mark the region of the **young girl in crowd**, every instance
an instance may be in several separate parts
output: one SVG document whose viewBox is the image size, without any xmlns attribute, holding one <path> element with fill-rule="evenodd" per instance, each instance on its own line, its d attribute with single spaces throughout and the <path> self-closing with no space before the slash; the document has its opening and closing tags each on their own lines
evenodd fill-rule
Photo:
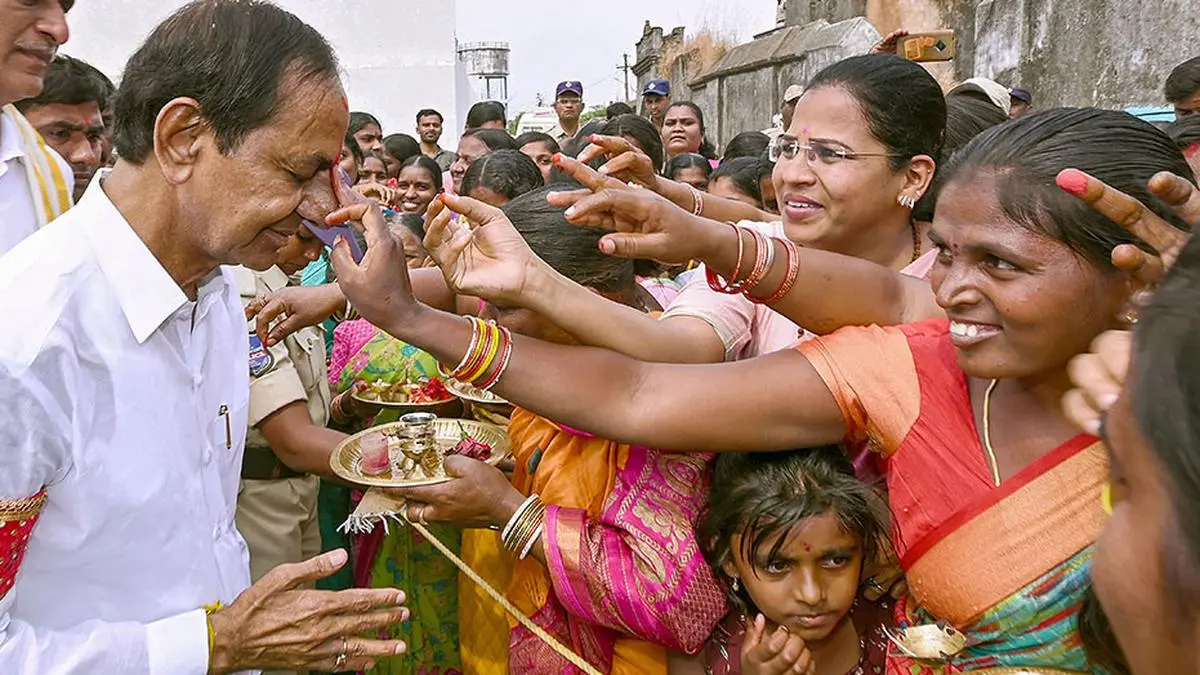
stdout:
<svg viewBox="0 0 1200 675">
<path fill-rule="evenodd" d="M 664 176 L 672 181 L 691 186 L 703 192 L 708 190 L 713 169 L 708 160 L 701 155 L 694 153 L 683 153 L 674 156 L 667 163 Z"/>
<path fill-rule="evenodd" d="M 437 195 L 443 191 L 443 177 L 439 167 L 433 160 L 418 153 L 401 163 L 393 189 L 394 205 L 399 212 L 423 217 L 429 205 Z"/>
<path fill-rule="evenodd" d="M 452 180 L 452 193 L 460 194 L 462 178 L 473 163 L 478 159 L 496 150 L 504 149 L 517 150 L 516 142 L 507 132 L 500 129 L 486 128 L 477 128 L 466 132 L 460 140 L 455 161 L 451 165 L 448 173 Z"/>
<path fill-rule="evenodd" d="M 389 135 L 383 139 L 383 156 L 387 165 L 389 181 L 395 180 L 398 176 L 400 168 L 409 158 L 420 154 L 420 146 L 417 140 L 407 134 L 397 133 Z M 396 187 L 390 181 L 388 187 Z"/>
<path fill-rule="evenodd" d="M 834 446 L 765 455 L 729 454 L 720 456 L 715 463 L 706 505 L 697 533 L 704 554 L 727 590 L 732 612 L 696 658 L 674 657 L 672 675 L 708 673 L 715 675 L 755 675 L 782 672 L 811 662 L 814 675 L 875 675 L 883 673 L 888 640 L 884 628 L 891 620 L 888 604 L 865 600 L 859 592 L 864 561 L 873 560 L 878 544 L 887 545 L 887 514 L 881 496 L 855 477 L 854 468 L 842 449 Z"/>
<path fill-rule="evenodd" d="M 550 181 L 550 174 L 553 167 L 552 157 L 562 151 L 556 140 L 547 134 L 540 132 L 527 132 L 518 136 L 515 140 L 519 150 L 533 159 L 543 176 L 543 183 L 547 185 Z"/>
<path fill-rule="evenodd" d="M 739 157 L 723 161 L 713 173 L 710 179 L 708 192 L 714 196 L 743 202 L 755 208 L 771 213 L 778 213 L 779 208 L 771 180 L 772 167 L 767 160 L 756 157 Z"/>
</svg>

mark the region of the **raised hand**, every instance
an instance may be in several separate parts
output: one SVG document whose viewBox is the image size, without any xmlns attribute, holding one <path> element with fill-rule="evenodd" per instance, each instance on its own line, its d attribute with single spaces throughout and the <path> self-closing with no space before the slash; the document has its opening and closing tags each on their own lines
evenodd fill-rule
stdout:
<svg viewBox="0 0 1200 675">
<path fill-rule="evenodd" d="M 874 45 L 869 52 L 869 54 L 897 54 L 898 44 L 900 39 L 909 35 L 910 31 L 904 29 L 900 29 L 891 32 Z"/>
<path fill-rule="evenodd" d="M 402 241 L 391 232 L 378 205 L 373 202 L 361 202 L 340 209 L 327 217 L 326 222 L 332 226 L 352 223 L 361 224 L 366 238 L 367 250 L 360 263 L 355 262 L 348 243 L 340 236 L 333 248 L 331 259 L 342 292 L 363 317 L 375 325 L 382 327 L 412 318 L 422 308 L 413 295 Z"/>
<path fill-rule="evenodd" d="M 340 549 L 303 562 L 278 566 L 245 591 L 228 607 L 213 613 L 210 618 L 213 634 L 211 673 L 225 673 L 254 669 L 314 670 L 332 672 L 370 670 L 375 660 L 404 653 L 406 646 L 402 641 L 360 637 L 365 634 L 406 621 L 410 612 L 401 606 L 405 599 L 404 592 L 394 589 L 356 589 L 338 592 L 306 590 L 299 587 L 332 574 L 347 562 L 347 553 Z"/>
<path fill-rule="evenodd" d="M 715 244 L 713 240 L 723 231 L 728 234 L 728 226 L 694 216 L 652 191 L 620 185 L 614 183 L 578 160 L 556 155 L 555 162 L 560 169 L 584 185 L 588 189 L 551 194 L 548 199 L 552 205 L 568 207 L 564 217 L 572 224 L 608 229 L 616 232 L 600 239 L 600 249 L 606 254 L 635 259 L 650 259 L 669 264 L 683 264 L 695 259 L 703 259 Z"/>
<path fill-rule="evenodd" d="M 1131 356 L 1133 339 L 1131 332 L 1114 330 L 1103 333 L 1092 343 L 1091 352 L 1077 356 L 1070 362 L 1068 371 L 1074 388 L 1063 397 L 1063 409 L 1069 419 L 1085 432 L 1098 437 L 1100 430 L 1101 420 L 1119 397 L 1127 375 Z"/>
<path fill-rule="evenodd" d="M 1188 240 L 1189 234 L 1178 229 L 1160 217 L 1136 199 L 1083 172 L 1068 168 L 1058 175 L 1057 182 L 1061 188 L 1093 207 L 1111 220 L 1154 248 L 1156 255 L 1129 244 L 1118 246 L 1112 251 L 1112 263 L 1118 268 L 1130 274 L 1141 289 L 1152 289 L 1161 281 Z M 1151 192 L 1174 210 L 1181 219 L 1195 227 L 1200 225 L 1200 192 L 1188 180 L 1168 172 L 1162 172 L 1152 177 L 1148 185 Z"/>
<path fill-rule="evenodd" d="M 594 159 L 602 156 L 608 161 L 598 170 L 602 175 L 609 176 L 623 183 L 633 183 L 659 192 L 659 177 L 655 166 L 649 156 L 622 137 L 595 134 L 590 137 L 591 144 L 584 149 L 578 157 L 578 161 L 587 165 Z"/>
<path fill-rule="evenodd" d="M 780 626 L 771 634 L 767 635 L 765 618 L 760 614 L 747 627 L 741 650 L 741 674 L 746 675 L 813 675 L 815 671 L 815 664 L 807 647 L 802 639 L 788 631 L 786 627 Z"/>
<path fill-rule="evenodd" d="M 537 257 L 501 210 L 471 198 L 452 195 L 443 195 L 431 205 L 428 213 L 424 246 L 443 273 L 449 288 L 459 294 L 517 303 L 531 281 L 550 270 L 541 259 Z M 454 213 L 462 217 L 455 221 Z"/>
</svg>

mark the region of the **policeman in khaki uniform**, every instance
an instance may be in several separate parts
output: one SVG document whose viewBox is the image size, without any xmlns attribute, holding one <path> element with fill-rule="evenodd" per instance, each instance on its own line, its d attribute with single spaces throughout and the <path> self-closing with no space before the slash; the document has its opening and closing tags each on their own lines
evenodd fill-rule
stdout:
<svg viewBox="0 0 1200 675">
<path fill-rule="evenodd" d="M 249 419 L 236 522 L 249 548 L 252 578 L 256 580 L 279 564 L 303 561 L 322 552 L 317 519 L 318 477 L 303 472 L 315 462 L 297 457 L 298 448 L 272 448 L 266 437 L 276 439 L 306 433 L 320 433 L 334 444 L 340 434 L 326 428 L 331 403 L 323 331 L 308 327 L 267 349 L 255 334 L 252 320 L 248 326 L 250 382 Z M 235 276 L 244 305 L 287 286 L 290 278 L 277 266 L 263 273 L 235 267 Z M 296 427 L 292 429 L 271 429 L 271 425 Z M 308 419 L 300 417 L 302 410 Z"/>
</svg>

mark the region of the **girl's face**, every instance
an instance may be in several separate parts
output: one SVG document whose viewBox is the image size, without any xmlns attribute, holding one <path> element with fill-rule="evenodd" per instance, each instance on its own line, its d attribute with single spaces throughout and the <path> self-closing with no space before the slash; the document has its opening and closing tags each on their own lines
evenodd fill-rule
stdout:
<svg viewBox="0 0 1200 675">
<path fill-rule="evenodd" d="M 530 157 L 536 163 L 542 174 L 544 183 L 548 184 L 551 170 L 553 166 L 552 160 L 553 154 L 545 142 L 539 141 L 528 143 L 521 147 L 520 151 Z"/>
<path fill-rule="evenodd" d="M 900 194 L 906 191 L 916 196 L 924 192 L 924 184 L 918 189 L 910 186 L 911 170 L 893 171 L 886 155 L 892 151 L 873 137 L 856 101 L 842 88 L 829 86 L 811 90 L 799 99 L 791 127 L 783 138 L 816 148 L 817 157 L 810 159 L 802 147 L 793 158 L 780 157 L 773 172 L 773 186 L 788 237 L 797 243 L 849 255 L 878 240 L 881 232 L 909 222 L 911 212 L 897 202 Z M 871 154 L 849 159 L 835 155 L 836 151 Z M 933 163 L 929 160 L 925 185 L 932 174 Z"/>
<path fill-rule="evenodd" d="M 396 193 L 399 202 L 400 212 L 408 213 L 424 214 L 429 205 L 437 195 L 433 176 L 430 176 L 428 171 L 419 166 L 413 165 L 401 170 L 397 180 Z"/>
<path fill-rule="evenodd" d="M 862 544 L 858 537 L 844 530 L 833 512 L 803 520 L 785 535 L 786 539 L 775 558 L 769 557 L 775 541 L 767 541 L 760 547 L 753 559 L 746 559 L 740 534 L 732 538 L 732 559 L 725 564 L 724 573 L 739 580 L 756 607 L 772 624 L 784 626 L 811 646 L 817 646 L 832 635 L 847 619 L 857 597 L 863 561 Z"/>
<path fill-rule="evenodd" d="M 698 167 L 689 167 L 676 171 L 673 180 L 690 185 L 701 191 L 707 191 L 709 187 L 709 180 L 702 169 Z"/>
<path fill-rule="evenodd" d="M 347 176 L 351 176 L 357 178 L 359 169 L 359 165 L 355 160 L 353 153 L 349 150 L 343 147 L 340 152 L 338 164 L 343 173 Z"/>
<path fill-rule="evenodd" d="M 490 153 L 490 149 L 484 142 L 473 136 L 462 137 L 459 143 L 456 160 L 452 164 L 449 170 L 456 193 L 460 190 L 463 176 L 473 163 L 481 157 Z"/>
<path fill-rule="evenodd" d="M 382 156 L 383 156 L 388 178 L 393 179 L 397 178 L 399 173 L 401 162 L 389 153 L 385 151 Z"/>
<path fill-rule="evenodd" d="M 713 195 L 740 202 L 747 204 L 756 208 L 762 208 L 762 205 L 757 200 L 741 191 L 730 177 L 726 176 L 721 176 L 710 182 L 708 192 Z"/>
<path fill-rule="evenodd" d="M 994 179 L 986 175 L 954 180 L 939 197 L 933 228 L 928 235 L 939 253 L 929 277 L 938 302 L 951 321 L 951 337 L 960 367 L 969 375 L 980 378 L 1031 378 L 1056 385 L 1065 378 L 1066 363 L 1077 354 L 1085 353 L 1096 336 L 1108 329 L 1120 326 L 1116 318 L 1122 312 L 1129 296 L 1125 275 L 1104 272 L 1082 258 L 1057 239 L 1014 222 L 1005 215 L 997 198 Z"/>
<path fill-rule="evenodd" d="M 385 163 L 378 156 L 367 156 L 359 169 L 357 179 L 357 183 L 374 183 L 383 184 L 387 182 L 387 171 Z"/>
<path fill-rule="evenodd" d="M 687 152 L 698 152 L 700 148 L 704 138 L 699 119 L 690 107 L 684 106 L 675 106 L 668 110 L 661 129 L 663 141 L 668 157 Z"/>
<path fill-rule="evenodd" d="M 1200 660 L 1194 647 L 1200 637 L 1200 624 L 1193 611 L 1189 617 L 1182 611 L 1188 602 L 1180 594 L 1179 584 L 1191 590 L 1200 587 L 1200 572 L 1190 560 L 1190 552 L 1175 524 L 1167 477 L 1135 422 L 1128 386 L 1107 417 L 1105 439 L 1110 455 L 1109 475 L 1113 512 L 1096 544 L 1092 573 L 1095 590 L 1134 674 L 1199 672 Z"/>
</svg>

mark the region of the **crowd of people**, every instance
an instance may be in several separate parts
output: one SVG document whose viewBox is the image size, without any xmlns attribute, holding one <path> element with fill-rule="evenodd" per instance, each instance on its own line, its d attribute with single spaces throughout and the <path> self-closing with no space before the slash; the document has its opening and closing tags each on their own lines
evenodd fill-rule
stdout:
<svg viewBox="0 0 1200 675">
<path fill-rule="evenodd" d="M 512 137 L 503 103 L 474 104 L 454 146 L 439 110 L 420 109 L 406 135 L 346 101 L 335 51 L 312 27 L 265 0 L 197 0 L 170 15 L 132 56 L 118 81 L 56 50 L 68 41 L 69 0 L 0 3 L 0 306 L 20 323 L 0 337 L 0 672 L 25 674 L 290 672 L 904 675 L 1200 673 L 1200 383 L 1200 246 L 1188 237 L 1200 217 L 1200 56 L 1171 70 L 1163 91 L 1178 120 L 1162 129 L 1124 112 L 1085 108 L 1035 109 L 1031 92 L 975 77 L 944 91 L 925 68 L 893 54 L 903 31 L 784 90 L 779 127 L 741 132 L 717 144 L 697 103 L 673 98 L 669 80 L 647 82 L 636 110 L 621 102 L 586 122 L 580 81 L 556 85 L 556 128 Z M 386 490 L 396 518 L 421 527 L 346 528 L 365 495 L 333 474 L 330 457 L 353 435 L 396 421 L 399 413 L 358 396 L 365 384 L 416 379 L 473 383 L 510 405 L 438 409 L 505 428 L 512 456 L 497 464 L 449 455 L 442 484 Z"/>
</svg>

